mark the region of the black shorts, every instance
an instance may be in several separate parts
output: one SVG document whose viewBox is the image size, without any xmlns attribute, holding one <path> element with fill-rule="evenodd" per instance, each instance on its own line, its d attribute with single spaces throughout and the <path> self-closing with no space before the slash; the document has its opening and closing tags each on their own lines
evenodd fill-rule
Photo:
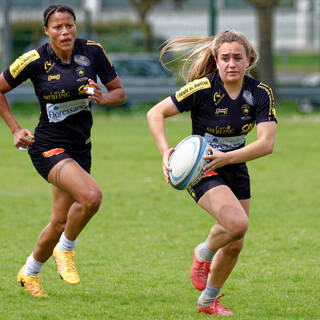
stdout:
<svg viewBox="0 0 320 320">
<path fill-rule="evenodd" d="M 88 144 L 80 148 L 73 148 L 62 146 L 64 147 L 54 146 L 56 147 L 40 145 L 35 142 L 28 147 L 28 152 L 33 164 L 35 168 L 42 177 L 47 180 L 50 170 L 60 161 L 67 158 L 71 158 L 77 162 L 84 170 L 90 173 L 91 165 L 91 144 Z"/>
<path fill-rule="evenodd" d="M 245 163 L 236 164 L 225 166 L 215 170 L 215 174 L 202 178 L 199 183 L 192 187 L 188 189 L 189 194 L 193 197 L 196 202 L 209 190 L 217 186 L 222 185 L 227 185 L 232 191 L 239 200 L 246 199 L 250 199 L 250 179 L 247 167 Z"/>
</svg>

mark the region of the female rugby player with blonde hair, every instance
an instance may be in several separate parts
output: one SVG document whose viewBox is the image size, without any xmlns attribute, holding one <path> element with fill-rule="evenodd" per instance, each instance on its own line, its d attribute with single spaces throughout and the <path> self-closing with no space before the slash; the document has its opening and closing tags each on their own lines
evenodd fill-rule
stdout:
<svg viewBox="0 0 320 320">
<path fill-rule="evenodd" d="M 246 162 L 272 153 L 275 141 L 276 127 L 274 100 L 272 90 L 265 84 L 245 74 L 257 60 L 257 53 L 244 35 L 235 31 L 224 31 L 212 37 L 186 38 L 168 42 L 162 50 L 160 56 L 161 62 L 165 52 L 189 52 L 182 69 L 183 74 L 187 69 L 187 84 L 175 93 L 161 101 L 149 111 L 147 117 L 151 132 L 162 156 L 162 165 L 165 178 L 168 183 L 168 160 L 174 149 L 168 146 L 165 127 L 165 119 L 185 111 L 191 111 L 192 134 L 197 134 L 205 137 L 211 147 L 212 155 L 204 157 L 211 161 L 205 166 L 202 180 L 187 190 L 201 208 L 207 212 L 216 220 L 206 240 L 195 247 L 190 275 L 193 285 L 202 292 L 198 299 L 198 311 L 216 315 L 234 315 L 219 302 L 219 294 L 235 265 L 244 242 L 244 237 L 247 230 L 250 201 L 250 181 Z M 247 133 L 256 125 L 257 139 L 245 146 Z"/>
</svg>

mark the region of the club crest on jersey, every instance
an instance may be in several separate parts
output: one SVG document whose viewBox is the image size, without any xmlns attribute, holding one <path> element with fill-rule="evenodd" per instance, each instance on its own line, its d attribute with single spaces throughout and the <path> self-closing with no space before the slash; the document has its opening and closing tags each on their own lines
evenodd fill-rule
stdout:
<svg viewBox="0 0 320 320">
<path fill-rule="evenodd" d="M 75 55 L 74 57 L 74 61 L 78 64 L 82 66 L 90 66 L 91 62 L 90 62 L 89 58 L 86 57 L 82 55 Z"/>
<path fill-rule="evenodd" d="M 247 104 L 245 104 L 241 106 L 241 110 L 243 115 L 241 118 L 243 120 L 250 120 L 251 118 L 250 114 L 249 116 L 250 110 L 250 106 Z"/>
<path fill-rule="evenodd" d="M 250 110 L 250 106 L 246 104 L 245 104 L 241 106 L 242 112 L 243 115 L 247 116 L 249 114 Z"/>
<path fill-rule="evenodd" d="M 65 150 L 62 148 L 56 148 L 49 150 L 42 153 L 44 157 L 49 157 L 63 153 Z"/>
<path fill-rule="evenodd" d="M 227 116 L 228 114 L 228 108 L 216 108 L 215 115 L 215 116 L 219 117 L 223 116 Z"/>
<path fill-rule="evenodd" d="M 215 106 L 216 105 L 218 105 L 224 97 L 225 95 L 225 93 L 223 93 L 221 94 L 220 90 L 216 92 L 215 91 L 213 98 Z"/>
<path fill-rule="evenodd" d="M 80 66 L 76 68 L 76 72 L 79 77 L 83 77 L 85 73 L 85 69 L 81 66 Z"/>
</svg>

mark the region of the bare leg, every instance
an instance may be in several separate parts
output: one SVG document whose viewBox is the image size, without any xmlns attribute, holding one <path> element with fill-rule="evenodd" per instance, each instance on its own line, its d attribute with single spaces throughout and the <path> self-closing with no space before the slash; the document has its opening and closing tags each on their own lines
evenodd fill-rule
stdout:
<svg viewBox="0 0 320 320">
<path fill-rule="evenodd" d="M 241 250 L 242 250 L 244 242 L 244 237 L 240 239 L 240 240 L 233 242 L 218 250 L 212 262 L 208 279 L 208 283 L 212 286 L 216 288 L 222 288 L 225 282 L 231 273 L 233 269 L 236 264 Z M 240 202 L 248 216 L 249 214 L 250 199 L 240 200 Z"/>
<path fill-rule="evenodd" d="M 83 228 L 94 214 L 96 213 L 100 205 L 102 198 L 101 192 L 97 184 L 91 176 L 85 171 L 72 159 L 64 159 L 57 164 L 49 173 L 48 181 L 53 184 L 53 208 L 50 222 L 41 232 L 34 250 L 34 258 L 40 262 L 44 262 L 52 255 L 52 251 L 54 247 L 59 240 L 61 234 L 64 230 L 66 237 L 70 240 L 75 240 Z"/>
<path fill-rule="evenodd" d="M 217 222 L 212 228 L 207 240 L 207 245 L 212 251 L 216 251 L 229 243 L 233 242 L 242 238 L 247 230 L 248 226 L 248 217 L 240 202 L 239 201 L 228 187 L 223 185 L 214 188 L 206 192 L 201 198 L 198 203 L 200 206 L 215 218 Z"/>
</svg>

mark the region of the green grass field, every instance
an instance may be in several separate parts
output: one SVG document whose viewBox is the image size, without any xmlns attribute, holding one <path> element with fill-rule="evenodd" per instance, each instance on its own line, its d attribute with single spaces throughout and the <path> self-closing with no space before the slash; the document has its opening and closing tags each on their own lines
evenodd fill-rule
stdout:
<svg viewBox="0 0 320 320">
<path fill-rule="evenodd" d="M 189 277 L 193 247 L 205 238 L 214 220 L 201 210 L 185 192 L 176 190 L 165 184 L 162 174 L 161 159 L 149 132 L 144 114 L 133 113 L 129 116 L 115 112 L 110 113 L 96 112 L 92 135 L 93 145 L 93 162 L 92 173 L 103 190 L 104 198 L 101 208 L 79 237 L 76 253 L 76 261 L 82 282 L 73 288 L 59 279 L 52 257 L 46 264 L 41 274 L 42 283 L 50 299 L 34 299 L 16 283 L 16 274 L 33 248 L 39 232 L 48 222 L 51 209 L 51 188 L 34 170 L 26 152 L 20 152 L 12 147 L 12 137 L 4 123 L 0 123 L 1 140 L 0 177 L 1 184 L 0 199 L 1 212 L 0 217 L 1 256 L 0 281 L 0 319 L 69 319 L 164 319 L 209 319 L 213 316 L 196 313 L 196 303 L 199 293 L 192 287 Z M 223 290 L 226 295 L 221 302 L 236 314 L 235 319 L 255 320 L 286 319 L 320 319 L 319 301 L 320 225 L 319 211 L 320 203 L 319 190 L 320 184 L 319 161 L 320 114 L 297 115 L 290 104 L 279 108 L 277 141 L 274 154 L 248 163 L 252 181 L 252 199 L 250 227 L 246 237 L 246 244 L 236 267 Z M 168 137 L 172 146 L 191 132 L 188 116 L 181 115 L 167 121 Z M 37 116 L 18 113 L 17 117 L 23 127 L 33 129 L 37 121 Z M 256 135 L 253 131 L 249 136 L 249 142 Z"/>
</svg>

